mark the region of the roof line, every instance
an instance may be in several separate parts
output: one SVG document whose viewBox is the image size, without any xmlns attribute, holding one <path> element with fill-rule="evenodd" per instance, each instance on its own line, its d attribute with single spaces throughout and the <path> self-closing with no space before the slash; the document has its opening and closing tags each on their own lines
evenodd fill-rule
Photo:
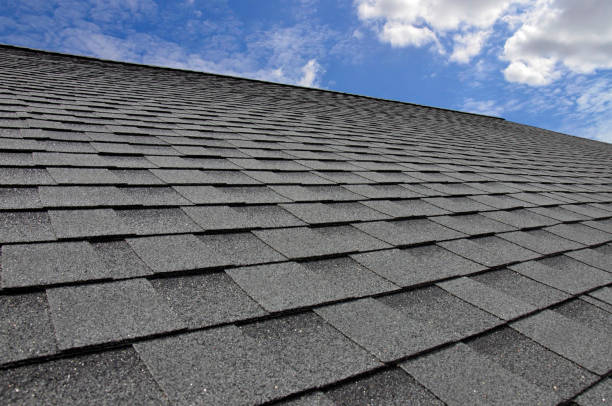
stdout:
<svg viewBox="0 0 612 406">
<path fill-rule="evenodd" d="M 431 106 L 408 102 L 358 94 L 333 90 L 302 86 L 293 84 L 274 82 L 224 74 L 199 71 L 182 68 L 177 68 L 114 60 L 107 59 L 90 56 L 65 53 L 64 52 L 52 51 L 9 44 L 0 43 L 0 47 L 5 48 L 19 49 L 34 52 L 71 57 L 108 63 L 120 64 L 132 66 L 137 66 L 150 68 L 194 73 L 243 80 L 255 82 L 289 87 L 351 96 L 380 101 L 397 103 L 414 106 L 469 115 L 490 118 L 505 121 L 505 118 L 494 116 L 451 109 Z"/>
</svg>

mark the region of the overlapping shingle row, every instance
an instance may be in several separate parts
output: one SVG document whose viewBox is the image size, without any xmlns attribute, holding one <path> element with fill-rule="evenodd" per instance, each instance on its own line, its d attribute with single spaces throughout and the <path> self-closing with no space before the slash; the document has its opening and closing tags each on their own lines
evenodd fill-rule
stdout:
<svg viewBox="0 0 612 406">
<path fill-rule="evenodd" d="M 394 102 L 197 73 L 128 65 L 4 47 L 0 49 L 0 395 L 3 404 L 294 404 L 406 404 L 410 400 L 430 404 L 555 404 L 569 400 L 588 406 L 609 395 L 612 354 L 612 146 L 491 118 Z"/>
</svg>

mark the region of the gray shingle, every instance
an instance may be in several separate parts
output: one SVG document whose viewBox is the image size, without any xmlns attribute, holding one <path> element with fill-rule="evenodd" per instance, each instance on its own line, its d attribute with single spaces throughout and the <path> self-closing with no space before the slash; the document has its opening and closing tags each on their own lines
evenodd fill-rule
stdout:
<svg viewBox="0 0 612 406">
<path fill-rule="evenodd" d="M 546 255 L 562 252 L 568 250 L 575 250 L 583 247 L 583 245 L 557 236 L 544 230 L 533 230 L 524 232 L 522 231 L 499 234 L 499 237 L 538 253 Z"/>
<path fill-rule="evenodd" d="M 264 316 L 268 314 L 255 302 L 236 284 L 223 272 L 209 274 L 156 279 L 150 281 L 160 297 L 164 298 L 175 312 L 187 323 L 190 328 L 196 328 L 212 326 L 217 324 Z"/>
<path fill-rule="evenodd" d="M 58 238 L 71 238 L 119 235 L 124 235 L 134 233 L 123 220 L 116 215 L 112 209 L 93 209 L 91 210 L 49 210 L 49 216 L 56 234 Z"/>
<path fill-rule="evenodd" d="M 489 267 L 493 267 L 537 258 L 541 256 L 534 252 L 521 247 L 508 241 L 495 236 L 470 239 L 463 239 L 438 243 L 446 249 L 471 260 Z"/>
<path fill-rule="evenodd" d="M 544 346 L 559 354 L 596 373 L 601 374 L 608 372 L 612 363 L 612 343 L 609 339 L 609 335 L 599 331 L 591 329 L 586 326 L 565 317 L 555 312 L 549 310 L 545 310 L 537 314 L 512 323 L 511 327 Z"/>
<path fill-rule="evenodd" d="M 211 234 L 199 235 L 198 238 L 202 241 L 209 251 L 228 259 L 229 263 L 239 266 L 281 261 L 286 260 L 285 257 L 267 245 L 251 233 L 225 233 L 221 234 Z"/>
<path fill-rule="evenodd" d="M 488 211 L 494 210 L 494 208 L 465 197 L 438 197 L 436 198 L 424 198 L 425 201 L 453 213 L 464 213 Z"/>
<path fill-rule="evenodd" d="M 134 204 L 146 206 L 176 206 L 191 205 L 192 203 L 177 193 L 177 191 L 169 187 L 128 187 L 120 189 L 124 194 L 129 197 Z"/>
<path fill-rule="evenodd" d="M 466 302 L 435 286 L 422 288 L 381 297 L 379 301 L 410 318 L 418 321 L 440 331 L 451 333 L 460 338 L 469 336 L 495 327 L 502 323 L 500 319 Z"/>
<path fill-rule="evenodd" d="M 560 207 L 592 218 L 607 218 L 611 216 L 610 212 L 589 204 L 573 204 L 571 205 L 564 205 Z"/>
<path fill-rule="evenodd" d="M 41 168 L 28 168 L 6 167 L 2 167 L 0 170 L 0 185 L 5 186 L 39 185 L 51 185 L 56 183 L 45 169 Z"/>
<path fill-rule="evenodd" d="M 130 234 L 144 235 L 157 234 L 162 234 L 185 233 L 202 231 L 202 228 L 192 221 L 184 212 L 177 208 L 164 208 L 160 209 L 137 209 L 117 210 L 116 214 L 124 229 L 129 231 Z"/>
<path fill-rule="evenodd" d="M 106 168 L 71 168 L 51 167 L 46 169 L 58 184 L 119 184 L 123 182 Z"/>
<path fill-rule="evenodd" d="M 360 200 L 362 197 L 352 192 L 341 186 L 332 185 L 328 186 L 310 186 L 291 185 L 283 186 L 271 186 L 271 189 L 283 196 L 296 202 L 325 202 Z"/>
<path fill-rule="evenodd" d="M 367 185 L 348 185 L 344 187 L 352 192 L 371 199 L 386 198 L 395 198 L 408 199 L 422 197 L 422 194 L 418 193 L 399 185 L 391 185 L 369 184 Z M 366 176 L 364 173 L 360 175 Z"/>
<path fill-rule="evenodd" d="M 46 290 L 53 323 L 59 347 L 64 349 L 108 343 L 182 329 L 186 326 L 161 298 L 157 294 L 149 282 L 144 279 L 132 279 L 130 280 L 82 286 L 53 288 Z"/>
<path fill-rule="evenodd" d="M 566 256 L 567 260 L 557 257 L 553 257 L 545 260 L 537 261 L 532 261 L 510 266 L 511 269 L 525 276 L 536 280 L 540 282 L 569 293 L 574 294 L 580 293 L 593 288 L 604 285 L 612 281 L 612 275 L 608 273 L 573 260 Z"/>
<path fill-rule="evenodd" d="M 178 405 L 204 404 L 211 405 L 244 404 L 255 404 L 280 398 L 305 388 L 296 371 L 245 335 L 236 326 L 228 326 L 174 337 L 164 338 L 135 344 L 134 346 L 161 387 L 168 395 L 171 402 Z M 229 369 L 232 373 L 226 374 Z"/>
<path fill-rule="evenodd" d="M 369 351 L 379 359 L 385 362 L 394 360 L 432 348 L 449 341 L 457 339 L 457 335 L 445 329 L 441 330 L 434 328 L 430 325 L 414 320 L 374 299 L 368 298 L 345 303 L 337 304 L 315 309 L 315 312 L 351 339 Z"/>
<path fill-rule="evenodd" d="M 253 339 L 261 346 L 272 352 L 298 373 L 301 380 L 309 387 L 325 385 L 366 371 L 381 365 L 368 353 L 312 312 L 308 312 L 297 315 L 288 316 L 250 324 L 241 327 L 242 332 Z"/>
<path fill-rule="evenodd" d="M 314 171 L 314 173 L 337 184 L 364 184 L 373 183 L 374 181 L 365 178 L 355 173 L 340 171 Z"/>
<path fill-rule="evenodd" d="M 273 228 L 297 226 L 305 225 L 304 223 L 286 210 L 276 205 L 251 205 L 247 206 L 238 206 L 233 208 L 236 216 L 241 217 L 245 217 L 250 220 L 255 228 Z"/>
<path fill-rule="evenodd" d="M 468 343 L 470 348 L 488 357 L 512 373 L 520 376 L 529 382 L 538 386 L 543 390 L 554 393 L 564 399 L 568 399 L 597 380 L 597 376 L 580 367 L 572 362 L 550 351 L 512 329 L 504 328 L 480 337 Z"/>
<path fill-rule="evenodd" d="M 169 184 L 207 184 L 211 185 L 216 184 L 222 184 L 250 185 L 259 184 L 260 182 L 246 175 L 239 171 L 231 170 L 209 170 L 205 171 L 201 170 L 185 169 L 152 169 L 151 172 L 156 176 Z"/>
<path fill-rule="evenodd" d="M 612 393 L 612 378 L 604 378 L 601 382 L 594 386 L 590 388 L 575 399 L 575 402 L 580 406 L 600 406 L 605 403 L 609 401 L 610 397 L 610 393 Z"/>
<path fill-rule="evenodd" d="M 169 405 L 167 397 L 161 390 L 142 361 L 132 348 L 126 348 L 72 358 L 62 359 L 0 371 L 0 390 L 4 404 L 8 406 L 59 405 L 127 405 L 132 404 Z"/>
<path fill-rule="evenodd" d="M 564 238 L 586 245 L 594 245 L 612 241 L 612 234 L 578 223 L 573 224 L 561 224 L 546 228 L 545 230 Z"/>
<path fill-rule="evenodd" d="M 498 209 L 503 210 L 525 207 L 525 202 L 505 195 L 476 195 L 474 196 L 470 196 L 469 198 L 476 201 Z"/>
<path fill-rule="evenodd" d="M 339 203 L 303 203 L 285 204 L 281 206 L 299 218 L 309 224 L 314 224 L 337 223 L 380 220 L 390 217 L 357 202 L 353 202 L 347 203 L 341 202 Z"/>
<path fill-rule="evenodd" d="M 611 305 L 612 305 L 612 288 L 608 287 L 605 287 L 589 293 L 589 295 L 607 303 Z"/>
<path fill-rule="evenodd" d="M 43 207 L 39 198 L 38 191 L 36 188 L 26 187 L 21 187 L 19 188 L 0 188 L 0 209 L 25 209 L 40 208 Z"/>
<path fill-rule="evenodd" d="M 575 212 L 561 208 L 562 207 L 556 206 L 558 207 L 537 207 L 529 208 L 528 210 L 541 215 L 549 217 L 562 222 L 584 220 L 588 220 L 589 218 Z"/>
<path fill-rule="evenodd" d="M 258 203 L 262 204 L 269 203 L 279 203 L 291 201 L 289 199 L 280 195 L 267 186 L 233 187 L 199 186 L 176 186 L 174 189 L 195 204 L 214 204 L 218 203 L 229 204 L 234 203 L 253 204 Z"/>
<path fill-rule="evenodd" d="M 599 230 L 604 231 L 608 233 L 612 233 L 612 219 L 605 219 L 607 220 L 602 220 L 586 221 L 582 223 L 590 227 L 595 228 Z"/>
<path fill-rule="evenodd" d="M 422 386 L 413 378 L 402 370 L 395 368 L 383 371 L 350 382 L 344 383 L 325 392 L 326 396 L 334 401 L 331 405 L 342 406 L 365 405 L 427 405 L 440 406 L 445 405 L 440 401 L 434 395 Z"/>
<path fill-rule="evenodd" d="M 440 225 L 428 219 L 415 219 L 411 220 L 389 221 L 381 221 L 355 224 L 355 227 L 373 236 L 396 246 L 412 245 L 417 244 L 440 241 L 463 237 L 464 234 Z"/>
<path fill-rule="evenodd" d="M 448 214 L 448 211 L 428 203 L 421 199 L 409 199 L 407 200 L 396 200 L 392 201 L 388 200 L 376 200 L 363 202 L 363 204 L 376 210 L 394 217 L 415 217 L 430 216 Z"/>
<path fill-rule="evenodd" d="M 601 331 L 609 336 L 612 336 L 612 313 L 609 312 L 580 299 L 573 299 L 573 300 L 565 302 L 555 307 L 553 310 L 557 313 L 595 330 Z"/>
<path fill-rule="evenodd" d="M 268 311 L 275 312 L 295 308 L 315 305 L 333 300 L 341 299 L 341 292 L 327 280 L 323 278 L 299 264 L 294 262 L 286 262 L 279 264 L 273 264 L 250 267 L 245 267 L 227 270 L 228 274 L 235 282 Z"/>
<path fill-rule="evenodd" d="M 352 255 L 353 259 L 385 278 L 402 287 L 412 286 L 447 278 L 453 276 L 466 275 L 483 270 L 485 268 L 435 245 L 429 245 L 421 247 L 414 247 L 402 250 L 393 249 Z"/>
<path fill-rule="evenodd" d="M 133 197 L 125 193 L 126 189 L 119 189 L 113 186 L 40 186 L 39 191 L 40 199 L 45 207 L 75 207 L 116 206 L 130 205 L 135 204 Z"/>
<path fill-rule="evenodd" d="M 111 276 L 109 271 L 102 263 L 90 244 L 86 242 L 60 242 L 53 243 L 6 245 L 2 247 L 2 287 L 20 287 L 78 281 L 83 281 L 108 278 Z"/>
<path fill-rule="evenodd" d="M 0 331 L 0 364 L 51 354 L 57 352 L 57 347 L 50 319 L 46 296 L 42 293 L 30 293 L 32 294 L 8 295 L 0 295 Z M 4 393 L 1 388 L 0 393 Z"/>
<path fill-rule="evenodd" d="M 149 170 L 145 169 L 111 169 L 112 174 L 118 178 L 121 182 L 130 185 L 159 185 L 164 183 L 158 178 L 152 174 Z"/>
<path fill-rule="evenodd" d="M 437 285 L 452 294 L 504 320 L 510 320 L 536 310 L 536 306 L 506 294 L 504 292 L 466 277 L 462 277 L 455 279 L 438 283 Z"/>
<path fill-rule="evenodd" d="M 157 272 L 167 272 L 191 270 L 229 265 L 231 260 L 220 254 L 209 250 L 207 246 L 194 235 L 189 234 L 185 235 L 156 236 L 128 239 L 127 242 L 140 258 L 152 269 Z"/>
<path fill-rule="evenodd" d="M 336 226 L 334 227 L 310 228 L 306 227 L 284 228 L 270 230 L 254 231 L 254 234 L 275 249 L 289 258 L 294 259 L 370 250 L 390 247 L 387 244 L 364 233 L 351 226 Z"/>
<path fill-rule="evenodd" d="M 543 390 L 519 376 L 513 374 L 487 357 L 478 353 L 464 344 L 458 344 L 403 363 L 399 366 L 406 371 L 448 405 L 487 405 L 496 404 L 519 405 L 555 405 L 561 400 L 556 396 Z"/>
<path fill-rule="evenodd" d="M 510 225 L 519 229 L 525 229 L 546 226 L 559 223 L 557 221 L 551 218 L 540 215 L 526 209 L 517 209 L 519 210 L 505 211 L 498 211 L 483 213 L 483 216 Z"/>
<path fill-rule="evenodd" d="M 490 286 L 505 293 L 506 294 L 517 298 L 525 302 L 530 303 L 541 308 L 546 308 L 571 297 L 566 293 L 526 277 L 508 269 L 501 269 L 503 270 L 492 271 L 470 277 L 477 281 Z"/>
<path fill-rule="evenodd" d="M 268 184 L 285 184 L 308 185 L 321 185 L 334 184 L 335 182 L 317 175 L 312 172 L 287 172 L 265 171 L 244 171 L 245 174 L 254 179 L 260 182 Z"/>
<path fill-rule="evenodd" d="M 104 264 L 108 269 L 111 276 L 116 279 L 140 276 L 148 275 L 153 273 L 151 269 L 146 265 L 142 261 L 125 241 L 121 240 L 119 241 L 113 241 L 93 243 L 92 246 Z"/>
<path fill-rule="evenodd" d="M 31 212 L 0 212 L 0 243 L 27 242 L 51 240 L 57 239 L 52 229 L 48 214 L 43 211 L 33 211 Z"/>
<path fill-rule="evenodd" d="M 474 214 L 470 215 L 446 216 L 433 217 L 430 219 L 444 226 L 468 235 L 475 235 L 497 233 L 508 231 L 512 231 L 516 229 L 515 227 L 490 219 L 479 214 Z"/>
</svg>

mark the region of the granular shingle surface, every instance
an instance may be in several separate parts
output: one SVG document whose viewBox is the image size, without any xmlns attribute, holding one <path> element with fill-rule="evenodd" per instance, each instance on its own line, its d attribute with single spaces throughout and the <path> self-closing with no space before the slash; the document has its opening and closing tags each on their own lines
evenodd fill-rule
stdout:
<svg viewBox="0 0 612 406">
<path fill-rule="evenodd" d="M 343 405 L 600 404 L 610 393 L 612 313 L 612 146 L 490 117 L 398 102 L 203 73 L 112 62 L 0 45 L 0 405 L 220 404 Z"/>
</svg>

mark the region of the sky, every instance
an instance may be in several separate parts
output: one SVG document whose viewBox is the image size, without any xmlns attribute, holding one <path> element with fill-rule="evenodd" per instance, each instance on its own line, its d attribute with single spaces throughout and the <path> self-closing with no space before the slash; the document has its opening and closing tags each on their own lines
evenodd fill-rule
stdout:
<svg viewBox="0 0 612 406">
<path fill-rule="evenodd" d="M 612 143 L 612 0 L 175 0 L 0 0 L 0 43 L 108 59 L 218 73 L 345 92 L 489 115 L 552 130 Z"/>
</svg>

